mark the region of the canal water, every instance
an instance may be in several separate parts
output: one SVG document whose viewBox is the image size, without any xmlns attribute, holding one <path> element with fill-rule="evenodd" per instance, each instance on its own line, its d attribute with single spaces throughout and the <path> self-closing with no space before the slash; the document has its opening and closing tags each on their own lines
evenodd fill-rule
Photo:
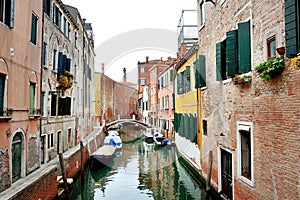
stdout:
<svg viewBox="0 0 300 200">
<path fill-rule="evenodd" d="M 107 163 L 104 165 L 89 165 L 82 175 L 77 178 L 71 186 L 72 193 L 70 199 L 79 200 L 105 199 L 110 200 L 121 199 L 140 200 L 155 199 L 159 200 L 164 199 L 186 199 L 190 200 L 209 199 L 213 199 L 205 195 L 205 191 L 199 182 L 193 179 L 186 169 L 179 162 L 175 146 L 157 148 L 153 144 L 145 142 L 143 138 L 124 143 L 121 151 L 117 153 L 112 163 Z"/>
</svg>

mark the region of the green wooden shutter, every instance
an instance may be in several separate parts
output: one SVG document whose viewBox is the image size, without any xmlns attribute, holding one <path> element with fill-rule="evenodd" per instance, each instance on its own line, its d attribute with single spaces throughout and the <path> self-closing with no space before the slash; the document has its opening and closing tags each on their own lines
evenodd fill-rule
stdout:
<svg viewBox="0 0 300 200">
<path fill-rule="evenodd" d="M 299 36 L 300 38 L 299 21 L 299 13 L 298 16 L 298 21 L 297 18 L 297 0 L 286 0 L 285 3 L 285 21 L 286 41 L 286 56 L 288 57 L 292 57 L 296 55 L 296 54 L 300 52 L 300 41 Z"/>
<path fill-rule="evenodd" d="M 173 80 L 173 74 L 174 70 L 172 70 L 174 69 L 170 70 L 170 82 L 174 81 Z"/>
<path fill-rule="evenodd" d="M 193 116 L 194 124 L 194 130 L 195 134 L 194 141 L 195 144 L 198 144 L 198 121 L 197 114 L 194 118 Z"/>
<path fill-rule="evenodd" d="M 250 21 L 246 21 L 248 22 L 239 23 L 238 26 L 238 66 L 239 72 L 240 74 L 245 73 L 251 71 L 251 47 L 250 28 Z"/>
<path fill-rule="evenodd" d="M 3 114 L 4 99 L 5 82 L 5 76 L 4 74 L 0 74 L 0 116 L 3 116 L 4 112 Z"/>
<path fill-rule="evenodd" d="M 29 114 L 32 115 L 34 114 L 35 104 L 35 84 L 31 83 L 30 84 L 30 107 Z"/>
<path fill-rule="evenodd" d="M 226 60 L 227 76 L 232 77 L 234 77 L 238 72 L 237 52 L 237 38 L 238 34 L 237 30 L 233 30 L 226 33 Z"/>
<path fill-rule="evenodd" d="M 200 87 L 202 87 L 206 86 L 206 68 L 205 57 L 204 55 L 200 55 L 199 58 L 199 72 L 200 76 L 199 79 L 200 77 L 199 84 L 200 82 Z"/>
<path fill-rule="evenodd" d="M 10 13 L 8 26 L 11 28 L 15 27 L 14 26 L 14 1 L 16 0 L 11 0 L 10 5 L 10 9 L 9 13 Z"/>
<path fill-rule="evenodd" d="M 225 40 L 221 42 L 216 44 L 216 71 L 217 81 L 221 81 L 226 79 L 226 40 Z"/>
<path fill-rule="evenodd" d="M 191 90 L 190 75 L 190 66 L 186 66 L 185 75 L 185 92 L 189 92 Z"/>
<path fill-rule="evenodd" d="M 36 42 L 37 38 L 37 17 L 32 13 L 31 32 L 31 39 L 30 41 L 34 44 L 36 44 L 37 40 Z"/>
<path fill-rule="evenodd" d="M 57 75 L 57 80 L 59 80 L 59 76 L 63 73 L 63 58 L 64 60 L 63 55 L 61 52 L 59 52 L 58 57 L 58 62 L 57 66 L 58 64 Z"/>
</svg>

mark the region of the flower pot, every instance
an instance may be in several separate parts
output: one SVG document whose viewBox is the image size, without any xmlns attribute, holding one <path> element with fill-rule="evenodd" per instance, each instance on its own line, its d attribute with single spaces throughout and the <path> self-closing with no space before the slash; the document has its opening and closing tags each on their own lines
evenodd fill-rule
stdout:
<svg viewBox="0 0 300 200">
<path fill-rule="evenodd" d="M 283 73 L 284 69 L 285 68 L 278 68 L 274 70 L 272 70 L 269 72 L 270 76 L 274 77 L 279 75 Z"/>
<path fill-rule="evenodd" d="M 280 47 L 276 48 L 277 53 L 282 56 L 283 54 L 284 56 L 285 51 L 285 47 Z"/>
</svg>

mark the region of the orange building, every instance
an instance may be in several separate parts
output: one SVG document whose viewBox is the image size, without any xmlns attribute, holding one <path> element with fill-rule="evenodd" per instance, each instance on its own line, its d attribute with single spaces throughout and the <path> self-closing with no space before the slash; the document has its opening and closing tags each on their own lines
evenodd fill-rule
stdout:
<svg viewBox="0 0 300 200">
<path fill-rule="evenodd" d="M 40 123 L 39 119 L 40 111 L 40 98 L 39 89 L 41 85 L 40 78 L 41 68 L 42 24 L 42 1 L 35 1 L 26 0 L 22 1 L 4 1 L 5 5 L 1 0 L 1 6 L 4 5 L 5 9 L 0 9 L 0 36 L 1 40 L 0 53 L 0 135 L 1 138 L 0 143 L 0 175 L 1 179 L 0 186 L 0 192 L 6 189 L 19 179 L 26 176 L 31 172 L 40 167 L 40 152 L 39 141 Z"/>
</svg>

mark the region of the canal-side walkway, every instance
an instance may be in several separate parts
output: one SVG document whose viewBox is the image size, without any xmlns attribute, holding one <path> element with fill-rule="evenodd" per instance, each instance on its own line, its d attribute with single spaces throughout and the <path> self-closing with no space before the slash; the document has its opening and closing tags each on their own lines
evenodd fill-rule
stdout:
<svg viewBox="0 0 300 200">
<path fill-rule="evenodd" d="M 55 198 L 58 194 L 57 181 L 57 176 L 61 174 L 60 171 L 60 164 L 58 156 L 47 163 L 43 164 L 37 169 L 31 173 L 15 182 L 7 189 L 0 193 L 0 200 L 7 200 L 20 199 L 27 200 L 36 199 L 51 199 Z M 99 126 L 94 128 L 93 132 L 83 141 L 84 147 L 86 150 L 87 148 L 89 152 L 92 145 L 90 144 L 96 143 L 96 138 L 101 139 L 101 135 L 103 128 Z M 75 159 L 80 160 L 77 155 L 76 159 L 71 157 L 76 154 L 80 154 L 80 145 L 78 145 L 63 153 L 65 163 L 70 162 L 69 159 Z M 79 171 L 81 166 L 78 164 L 73 164 L 74 162 L 79 163 L 78 161 L 74 161 L 69 168 L 76 168 L 70 170 L 73 176 L 75 170 Z M 70 176 L 66 178 L 70 178 Z"/>
</svg>

